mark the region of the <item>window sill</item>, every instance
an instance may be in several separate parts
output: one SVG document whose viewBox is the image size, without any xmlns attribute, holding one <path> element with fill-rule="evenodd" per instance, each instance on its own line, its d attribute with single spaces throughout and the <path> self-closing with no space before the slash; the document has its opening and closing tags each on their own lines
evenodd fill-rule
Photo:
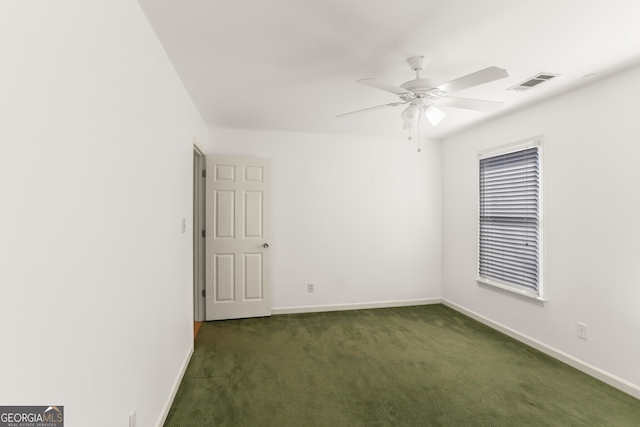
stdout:
<svg viewBox="0 0 640 427">
<path fill-rule="evenodd" d="M 480 287 L 487 289 L 509 296 L 544 307 L 546 304 L 546 300 L 535 294 L 506 285 L 493 281 L 482 278 L 477 278 L 476 281 Z"/>
</svg>

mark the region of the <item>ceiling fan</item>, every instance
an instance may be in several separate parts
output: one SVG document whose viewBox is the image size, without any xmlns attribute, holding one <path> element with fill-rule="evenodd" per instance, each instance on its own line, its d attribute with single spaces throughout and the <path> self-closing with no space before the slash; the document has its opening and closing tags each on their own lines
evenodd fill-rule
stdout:
<svg viewBox="0 0 640 427">
<path fill-rule="evenodd" d="M 338 115 L 337 118 L 387 107 L 395 107 L 401 105 L 410 104 L 402 113 L 403 129 L 414 129 L 418 127 L 421 116 L 425 116 L 434 127 L 447 115 L 438 107 L 450 107 L 488 112 L 494 111 L 502 106 L 503 102 L 454 97 L 448 95 L 449 92 L 454 92 L 507 77 L 509 73 L 504 69 L 492 66 L 448 82 L 434 86 L 429 79 L 419 77 L 424 67 L 425 61 L 425 56 L 418 56 L 407 59 L 407 62 L 416 73 L 416 78 L 397 86 L 380 81 L 374 78 L 362 78 L 356 82 L 392 93 L 399 97 L 400 101 L 385 104 Z"/>
</svg>

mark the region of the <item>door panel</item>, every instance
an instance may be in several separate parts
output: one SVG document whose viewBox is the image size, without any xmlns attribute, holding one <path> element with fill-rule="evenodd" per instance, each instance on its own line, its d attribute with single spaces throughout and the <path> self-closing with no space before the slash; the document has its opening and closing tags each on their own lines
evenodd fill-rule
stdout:
<svg viewBox="0 0 640 427">
<path fill-rule="evenodd" d="M 244 215 L 245 222 L 244 233 L 245 238 L 263 238 L 263 224 L 262 211 L 263 213 L 262 201 L 263 193 L 256 191 L 247 191 L 243 194 L 245 198 L 244 205 L 245 210 Z"/>
<path fill-rule="evenodd" d="M 215 192 L 215 205 L 213 213 L 215 217 L 215 231 L 214 235 L 216 239 L 230 238 L 234 238 L 234 234 L 235 228 L 234 224 L 235 214 L 235 199 L 234 201 L 235 194 L 233 191 L 227 190 Z"/>
<path fill-rule="evenodd" d="M 245 291 L 246 299 L 251 300 L 258 300 L 262 298 L 262 273 L 263 269 L 262 262 L 262 254 L 258 253 L 249 253 L 245 255 L 245 277 L 244 275 L 245 283 Z"/>
<path fill-rule="evenodd" d="M 235 254 L 215 254 L 215 262 L 214 287 L 216 291 L 216 301 L 221 302 L 230 302 L 235 300 L 234 290 L 235 274 Z"/>
<path fill-rule="evenodd" d="M 206 252 L 207 266 L 206 319 L 213 320 L 267 316 L 271 314 L 270 290 L 270 257 L 268 245 L 269 234 L 270 170 L 270 160 L 255 158 L 207 156 L 207 163 L 214 173 L 207 177 L 207 229 L 213 231 L 206 238 Z"/>
</svg>

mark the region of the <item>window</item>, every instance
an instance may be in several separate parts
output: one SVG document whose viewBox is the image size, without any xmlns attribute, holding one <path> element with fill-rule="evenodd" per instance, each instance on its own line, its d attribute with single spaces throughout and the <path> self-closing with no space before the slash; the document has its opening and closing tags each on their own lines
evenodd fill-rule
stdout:
<svg viewBox="0 0 640 427">
<path fill-rule="evenodd" d="M 536 139 L 497 150 L 481 153 L 479 157 L 479 232 L 478 283 L 519 295 L 542 301 L 541 286 L 541 152 L 540 141 Z"/>
</svg>

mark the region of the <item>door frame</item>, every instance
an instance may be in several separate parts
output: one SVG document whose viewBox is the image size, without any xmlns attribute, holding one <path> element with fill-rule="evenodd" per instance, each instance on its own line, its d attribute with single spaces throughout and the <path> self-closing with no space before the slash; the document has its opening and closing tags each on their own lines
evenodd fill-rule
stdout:
<svg viewBox="0 0 640 427">
<path fill-rule="evenodd" d="M 204 321 L 206 312 L 205 285 L 206 264 L 205 251 L 205 240 L 201 232 L 205 230 L 206 210 L 206 158 L 203 152 L 194 144 L 193 173 L 193 299 L 194 321 Z"/>
</svg>

